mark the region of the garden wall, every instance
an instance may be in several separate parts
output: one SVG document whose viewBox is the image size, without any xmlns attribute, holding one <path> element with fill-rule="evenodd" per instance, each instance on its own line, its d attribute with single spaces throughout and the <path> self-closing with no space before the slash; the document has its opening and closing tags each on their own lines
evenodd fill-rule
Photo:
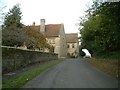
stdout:
<svg viewBox="0 0 120 90">
<path fill-rule="evenodd" d="M 2 47 L 2 71 L 3 73 L 7 73 L 18 69 L 26 67 L 26 66 L 31 64 L 43 62 L 43 61 L 46 62 L 44 61 L 54 60 L 58 59 L 58 55 L 57 54 L 49 53 L 42 52 L 36 51 L 23 50 L 19 49 L 13 48 Z"/>
</svg>

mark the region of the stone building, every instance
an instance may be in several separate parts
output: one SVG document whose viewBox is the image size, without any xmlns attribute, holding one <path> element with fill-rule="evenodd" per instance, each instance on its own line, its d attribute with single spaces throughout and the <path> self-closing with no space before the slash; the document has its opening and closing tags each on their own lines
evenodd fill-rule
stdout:
<svg viewBox="0 0 120 90">
<path fill-rule="evenodd" d="M 77 57 L 79 53 L 79 48 L 78 35 L 77 33 L 68 33 L 70 34 L 66 34 L 67 44 L 67 56 L 70 57 Z"/>
<path fill-rule="evenodd" d="M 51 24 L 45 25 L 45 19 L 41 19 L 40 23 L 41 21 L 40 25 L 35 25 L 35 21 L 33 24 L 35 30 L 40 32 L 45 36 L 48 43 L 54 47 L 54 53 L 58 54 L 58 57 L 66 57 L 67 55 L 67 46 L 65 33 L 64 28 L 64 24 Z M 48 52 L 48 50 L 45 50 L 45 52 Z"/>
</svg>

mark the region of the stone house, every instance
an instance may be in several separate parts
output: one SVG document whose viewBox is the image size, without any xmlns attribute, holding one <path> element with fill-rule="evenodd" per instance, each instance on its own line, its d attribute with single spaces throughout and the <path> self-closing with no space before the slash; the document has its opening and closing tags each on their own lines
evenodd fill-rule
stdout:
<svg viewBox="0 0 120 90">
<path fill-rule="evenodd" d="M 64 24 L 51 24 L 45 25 L 45 19 L 41 19 L 40 22 L 41 22 L 40 25 L 35 25 L 35 22 L 33 22 L 33 25 L 35 30 L 40 32 L 45 36 L 48 43 L 49 44 L 53 46 L 54 48 L 54 53 L 58 54 L 59 59 L 60 58 L 68 56 L 67 55 L 67 46 L 65 33 L 64 28 Z M 44 51 L 45 52 L 49 52 L 46 48 Z"/>
<path fill-rule="evenodd" d="M 77 33 L 68 33 L 70 34 L 66 34 L 67 44 L 67 55 L 70 57 L 77 57 L 79 53 L 79 48 L 78 35 Z"/>
</svg>

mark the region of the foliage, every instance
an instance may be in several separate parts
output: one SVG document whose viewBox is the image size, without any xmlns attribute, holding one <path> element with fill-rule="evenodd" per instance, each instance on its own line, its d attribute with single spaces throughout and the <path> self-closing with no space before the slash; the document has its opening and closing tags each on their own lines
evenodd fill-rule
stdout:
<svg viewBox="0 0 120 90">
<path fill-rule="evenodd" d="M 9 28 L 2 30 L 2 45 L 5 46 L 14 46 L 15 45 L 20 46 L 24 43 L 22 42 L 25 42 L 26 38 L 26 36 L 24 32 L 23 33 L 22 29 L 17 28 L 13 27 L 9 27 Z"/>
<path fill-rule="evenodd" d="M 86 55 L 82 50 L 81 48 L 79 51 L 80 56 L 82 56 L 82 57 Z"/>
<path fill-rule="evenodd" d="M 22 45 L 25 40 L 26 37 L 23 31 L 22 30 L 22 23 L 20 22 L 21 20 L 21 13 L 20 8 L 18 3 L 17 5 L 16 5 L 10 10 L 9 11 L 5 16 L 4 21 L 2 27 L 2 45 L 10 46 L 19 45 L 19 46 Z"/>
<path fill-rule="evenodd" d="M 19 4 L 18 4 L 14 6 L 13 7 L 13 8 L 9 10 L 9 11 L 5 16 L 3 26 L 2 28 L 4 29 L 12 26 L 13 28 L 13 26 L 19 28 L 23 27 L 22 26 L 21 21 L 20 23 L 21 19 L 21 16 L 22 12 L 21 12 Z"/>
<path fill-rule="evenodd" d="M 37 49 L 43 48 L 47 48 L 51 50 L 52 50 L 52 46 L 49 45 L 46 40 L 43 34 L 37 31 L 35 31 L 34 26 L 25 26 L 24 28 L 23 26 L 23 31 L 24 31 L 28 38 L 26 38 L 26 41 L 25 41 L 28 48 L 34 48 L 32 49 L 39 48 Z"/>
<path fill-rule="evenodd" d="M 94 54 L 97 53 L 97 54 L 113 52 L 116 51 L 116 52 L 120 50 L 120 34 L 119 36 L 120 32 L 119 28 L 120 26 L 120 22 L 119 24 L 120 16 L 118 14 L 118 9 L 120 6 L 120 4 L 119 3 L 107 2 L 100 3 L 94 2 L 94 3 L 91 8 L 87 10 L 87 19 L 81 19 L 80 25 L 84 28 L 81 28 L 80 33 L 81 35 L 82 47 L 86 48 Z"/>
<path fill-rule="evenodd" d="M 47 44 L 48 48 L 50 51 L 51 52 L 53 53 L 54 51 L 54 46 Z"/>
<path fill-rule="evenodd" d="M 24 26 L 21 22 L 21 16 L 22 12 L 21 12 L 19 4 L 16 5 L 11 9 L 10 10 L 5 16 L 3 25 L 2 30 L 3 36 L 2 34 L 2 39 L 3 45 L 7 46 L 11 46 L 18 45 L 16 46 L 20 45 L 19 46 L 23 45 L 23 42 L 27 47 L 29 49 L 33 49 L 38 48 L 38 49 L 42 48 L 46 48 L 50 49 L 51 52 L 53 52 L 53 47 L 49 45 L 46 41 L 45 37 L 39 32 L 35 31 L 34 26 Z"/>
</svg>

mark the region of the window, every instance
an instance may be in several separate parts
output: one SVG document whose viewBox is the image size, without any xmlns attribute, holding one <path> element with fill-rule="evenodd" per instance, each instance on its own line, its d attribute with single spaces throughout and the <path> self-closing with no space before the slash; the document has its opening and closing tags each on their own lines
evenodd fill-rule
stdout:
<svg viewBox="0 0 120 90">
<path fill-rule="evenodd" d="M 69 48 L 69 45 L 67 45 L 67 48 Z"/>
<path fill-rule="evenodd" d="M 74 48 L 74 44 L 72 44 L 72 48 Z"/>
</svg>

